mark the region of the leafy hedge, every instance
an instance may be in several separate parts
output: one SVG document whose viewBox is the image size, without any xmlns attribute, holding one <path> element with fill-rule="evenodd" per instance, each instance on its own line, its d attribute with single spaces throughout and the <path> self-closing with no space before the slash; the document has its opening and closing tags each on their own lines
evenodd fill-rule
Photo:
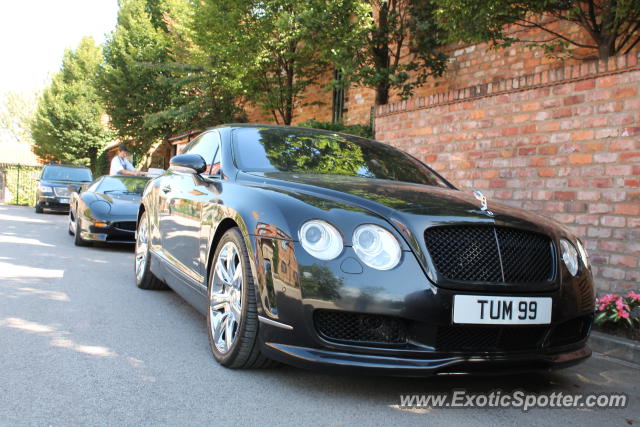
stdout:
<svg viewBox="0 0 640 427">
<path fill-rule="evenodd" d="M 0 165 L 0 171 L 4 176 L 4 187 L 0 189 L 4 192 L 5 198 L 4 203 L 11 204 L 31 206 L 35 204 L 37 182 L 33 179 L 35 175 L 39 175 L 42 168 L 35 166 L 7 165 Z"/>
<path fill-rule="evenodd" d="M 341 122 L 322 122 L 312 119 L 298 124 L 297 126 L 311 128 L 326 130 L 344 133 L 367 138 L 373 138 L 373 131 L 370 125 L 346 125 Z"/>
</svg>

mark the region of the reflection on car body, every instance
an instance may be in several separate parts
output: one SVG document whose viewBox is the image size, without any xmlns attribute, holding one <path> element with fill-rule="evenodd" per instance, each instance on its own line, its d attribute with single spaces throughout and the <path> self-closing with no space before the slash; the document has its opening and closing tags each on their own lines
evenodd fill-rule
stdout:
<svg viewBox="0 0 640 427">
<path fill-rule="evenodd" d="M 261 367 L 275 360 L 298 366 L 409 375 L 487 371 L 510 372 L 565 367 L 585 359 L 591 352 L 586 343 L 593 316 L 593 285 L 588 259 L 581 242 L 565 227 L 549 219 L 459 190 L 425 164 L 390 146 L 362 138 L 316 130 L 262 125 L 227 125 L 208 130 L 186 147 L 185 154 L 173 158 L 168 173 L 151 181 L 145 190 L 138 217 L 135 268 L 137 286 L 151 290 L 169 286 L 206 315 L 212 353 L 218 362 L 232 368 Z"/>
</svg>

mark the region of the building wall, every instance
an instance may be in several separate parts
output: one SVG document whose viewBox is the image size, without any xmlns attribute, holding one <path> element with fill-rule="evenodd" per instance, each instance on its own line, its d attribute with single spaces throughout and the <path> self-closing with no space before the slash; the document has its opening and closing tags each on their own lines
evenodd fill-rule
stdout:
<svg viewBox="0 0 640 427">
<path fill-rule="evenodd" d="M 376 113 L 376 138 L 410 152 L 428 163 L 461 188 L 480 188 L 492 200 L 508 203 L 551 217 L 566 225 L 585 242 L 591 255 L 597 287 L 601 291 L 640 288 L 640 68 L 640 51 L 607 61 L 583 61 L 574 65 L 562 64 L 537 72 L 432 94 L 378 107 Z"/>
</svg>

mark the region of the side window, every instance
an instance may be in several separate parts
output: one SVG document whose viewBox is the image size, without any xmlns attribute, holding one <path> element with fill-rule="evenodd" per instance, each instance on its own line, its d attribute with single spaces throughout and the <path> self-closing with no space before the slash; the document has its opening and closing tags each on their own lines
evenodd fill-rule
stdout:
<svg viewBox="0 0 640 427">
<path fill-rule="evenodd" d="M 202 135 L 191 142 L 184 152 L 186 154 L 198 154 L 202 156 L 207 163 L 207 173 L 214 173 L 220 168 L 220 163 L 219 159 L 214 161 L 214 156 L 219 151 L 220 143 L 220 137 L 217 131 L 212 131 Z M 217 161 L 217 169 L 215 166 L 215 161 Z"/>
</svg>

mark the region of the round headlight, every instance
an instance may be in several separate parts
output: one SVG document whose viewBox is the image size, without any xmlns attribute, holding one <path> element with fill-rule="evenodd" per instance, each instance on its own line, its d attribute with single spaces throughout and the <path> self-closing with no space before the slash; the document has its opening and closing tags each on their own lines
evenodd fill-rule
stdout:
<svg viewBox="0 0 640 427">
<path fill-rule="evenodd" d="M 577 240 L 577 249 L 583 264 L 585 267 L 589 268 L 589 261 L 588 254 L 586 250 L 580 240 Z"/>
<path fill-rule="evenodd" d="M 103 218 L 110 213 L 111 208 L 110 204 L 101 200 L 92 202 L 89 206 L 91 211 L 91 216 L 97 216 Z"/>
<path fill-rule="evenodd" d="M 332 260 L 339 256 L 343 248 L 343 241 L 341 236 L 337 229 L 325 221 L 317 220 L 310 220 L 302 225 L 299 232 L 301 244 L 306 251 L 315 257 L 322 260 Z"/>
<path fill-rule="evenodd" d="M 400 245 L 395 237 L 387 230 L 379 226 L 371 224 L 367 224 L 359 226 L 355 229 L 353 237 L 353 246 L 354 250 L 360 259 L 368 266 L 380 270 L 388 270 L 393 268 L 399 263 L 401 255 L 401 250 Z"/>
<path fill-rule="evenodd" d="M 578 254 L 574 246 L 568 240 L 564 239 L 560 239 L 562 258 L 568 270 L 572 276 L 576 276 L 578 272 Z"/>
<path fill-rule="evenodd" d="M 49 193 L 53 192 L 53 190 L 51 186 L 47 186 L 45 185 L 39 184 L 39 189 L 40 191 L 45 193 Z"/>
</svg>

